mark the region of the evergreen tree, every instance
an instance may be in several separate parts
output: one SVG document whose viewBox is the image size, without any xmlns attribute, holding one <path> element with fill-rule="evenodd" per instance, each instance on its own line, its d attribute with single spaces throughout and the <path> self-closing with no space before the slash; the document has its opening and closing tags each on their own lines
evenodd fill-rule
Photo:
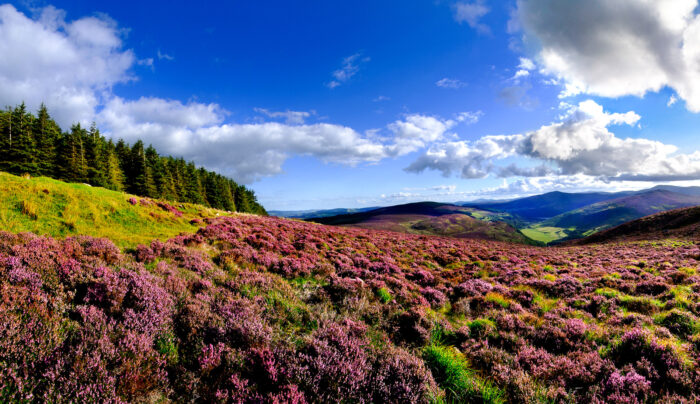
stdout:
<svg viewBox="0 0 700 404">
<path fill-rule="evenodd" d="M 28 173 L 34 175 L 38 172 L 36 161 L 37 152 L 31 129 L 34 118 L 31 114 L 27 113 L 25 104 L 23 103 L 14 109 L 11 115 L 10 131 L 8 153 L 7 158 L 8 162 L 6 167 L 9 172 L 16 174 L 21 174 Z"/>
<path fill-rule="evenodd" d="M 50 117 L 46 107 L 42 102 L 33 125 L 33 132 L 36 143 L 36 151 L 37 171 L 39 175 L 47 176 L 51 177 L 57 174 L 57 168 L 56 164 L 57 156 L 57 145 L 61 135 L 61 130 L 54 120 Z"/>
<path fill-rule="evenodd" d="M 83 142 L 85 130 L 78 123 L 71 128 L 71 133 L 64 134 L 59 144 L 59 178 L 69 182 L 79 182 L 83 183 L 88 181 L 88 169 Z"/>
<path fill-rule="evenodd" d="M 191 162 L 187 164 L 184 177 L 185 189 L 184 193 L 185 195 L 185 201 L 198 204 L 206 204 L 206 199 L 204 196 L 204 190 L 198 172 L 194 163 Z"/>
<path fill-rule="evenodd" d="M 160 156 L 152 145 L 145 149 L 143 142 L 139 140 L 131 147 L 121 139 L 115 144 L 102 136 L 94 123 L 87 131 L 78 124 L 72 126 L 69 132 L 63 133 L 49 114 L 47 108 L 42 104 L 35 117 L 22 105 L 0 112 L 0 170 L 21 174 L 44 175 L 71 182 L 84 182 L 115 190 L 126 190 L 137 195 L 203 204 L 226 210 L 266 214 L 252 191 L 221 175 L 196 167 L 193 162 L 186 163 L 184 159 Z"/>
<path fill-rule="evenodd" d="M 106 183 L 105 187 L 109 189 L 120 191 L 124 189 L 124 175 L 120 165 L 115 146 L 111 140 L 109 140 L 104 147 L 104 151 L 102 154 L 102 164 L 106 169 Z"/>
<path fill-rule="evenodd" d="M 157 192 L 153 180 L 151 169 L 146 158 L 143 142 L 139 140 L 132 146 L 130 159 L 131 177 L 128 182 L 128 191 L 134 194 L 151 197 L 155 197 Z"/>
<path fill-rule="evenodd" d="M 247 193 L 247 189 L 243 186 L 238 186 L 234 192 L 235 202 L 236 207 L 237 207 L 239 212 L 251 212 L 253 207 L 250 199 L 250 195 Z"/>
</svg>

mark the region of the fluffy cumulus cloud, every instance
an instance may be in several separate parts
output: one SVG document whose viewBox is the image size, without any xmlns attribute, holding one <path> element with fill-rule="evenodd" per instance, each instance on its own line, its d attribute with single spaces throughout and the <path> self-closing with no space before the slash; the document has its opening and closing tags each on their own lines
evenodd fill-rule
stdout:
<svg viewBox="0 0 700 404">
<path fill-rule="evenodd" d="M 700 179 L 700 153 L 680 154 L 675 146 L 652 140 L 640 138 L 619 138 L 608 128 L 618 125 L 636 125 L 641 117 L 634 112 L 620 113 L 608 113 L 596 102 L 589 100 L 570 107 L 561 121 L 547 125 L 529 133 L 501 136 L 486 136 L 472 142 L 460 140 L 436 143 L 405 169 L 410 172 L 421 172 L 425 170 L 436 170 L 447 176 L 457 173 L 464 178 L 482 178 L 492 175 L 502 177 L 542 177 L 555 175 L 568 176 L 584 175 L 606 181 L 666 181 Z M 497 162 L 512 157 L 524 157 L 535 163 L 523 166 L 513 163 L 506 165 Z"/>
<path fill-rule="evenodd" d="M 228 174 L 240 181 L 249 183 L 261 178 L 281 173 L 285 161 L 293 155 L 312 156 L 326 162 L 353 166 L 360 163 L 374 163 L 386 158 L 401 156 L 418 150 L 433 142 L 443 140 L 460 120 L 447 120 L 435 117 L 413 114 L 389 124 L 386 128 L 367 134 L 362 134 L 346 126 L 324 123 L 307 124 L 302 121 L 281 123 L 271 122 L 244 124 L 222 123 L 227 113 L 215 104 L 184 103 L 146 97 L 131 102 L 115 96 L 100 113 L 98 119 L 105 127 L 108 135 L 130 141 L 145 139 L 164 153 L 184 157 L 204 164 L 209 168 Z M 290 119 L 285 112 L 278 117 Z"/>
<path fill-rule="evenodd" d="M 519 0 L 517 12 L 520 26 L 524 29 L 526 40 L 539 47 L 538 58 L 543 73 L 554 76 L 565 87 L 564 96 L 585 93 L 609 97 L 629 95 L 642 96 L 648 92 L 653 92 L 667 86 L 675 90 L 691 111 L 700 112 L 700 17 L 696 12 L 698 0 L 599 0 L 577 1 L 542 0 Z"/>
<path fill-rule="evenodd" d="M 129 70 L 135 62 L 133 51 L 123 49 L 122 33 L 115 23 L 106 17 L 85 17 L 68 23 L 63 12 L 52 7 L 45 7 L 37 19 L 30 19 L 11 5 L 0 5 L 0 84 L 0 104 L 13 105 L 24 100 L 30 109 L 35 110 L 41 102 L 45 102 L 59 123 L 65 127 L 74 122 L 89 120 L 102 101 L 104 94 L 108 94 L 113 85 L 130 80 Z"/>
</svg>

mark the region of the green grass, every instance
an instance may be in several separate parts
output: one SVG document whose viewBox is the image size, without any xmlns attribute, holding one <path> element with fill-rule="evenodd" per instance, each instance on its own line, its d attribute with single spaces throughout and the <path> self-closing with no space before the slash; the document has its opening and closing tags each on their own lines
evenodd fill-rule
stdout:
<svg viewBox="0 0 700 404">
<path fill-rule="evenodd" d="M 431 345 L 423 348 L 423 358 L 438 384 L 445 392 L 445 403 L 505 403 L 504 392 L 478 376 L 469 366 L 465 357 L 453 348 L 439 345 Z"/>
<path fill-rule="evenodd" d="M 180 218 L 156 206 L 131 205 L 128 201 L 131 195 L 102 188 L 79 184 L 71 184 L 43 177 L 28 179 L 0 172 L 0 193 L 3 197 L 0 201 L 0 230 L 11 232 L 28 232 L 60 238 L 76 235 L 85 235 L 110 238 L 117 246 L 128 248 L 157 239 L 165 240 L 184 232 L 194 232 L 202 225 L 190 224 L 190 220 L 227 214 L 229 213 L 193 204 L 170 203 L 184 213 Z"/>
<path fill-rule="evenodd" d="M 548 243 L 567 237 L 565 229 L 557 227 L 537 226 L 538 225 L 525 228 L 520 230 L 524 235 L 531 239 L 545 243 Z"/>
<path fill-rule="evenodd" d="M 379 299 L 385 304 L 390 302 L 394 299 L 388 289 L 384 288 L 379 288 L 376 293 Z"/>
</svg>

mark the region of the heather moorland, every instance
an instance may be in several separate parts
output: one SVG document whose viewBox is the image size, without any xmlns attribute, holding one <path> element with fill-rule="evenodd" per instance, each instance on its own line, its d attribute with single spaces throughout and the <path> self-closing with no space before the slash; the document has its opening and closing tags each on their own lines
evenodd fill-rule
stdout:
<svg viewBox="0 0 700 404">
<path fill-rule="evenodd" d="M 289 220 L 243 215 L 207 220 L 208 225 L 197 232 L 120 251 L 110 240 L 80 236 L 60 240 L 28 234 L 1 233 L 0 242 L 0 331 L 2 348 L 0 352 L 0 395 L 4 401 L 66 401 L 123 402 L 148 401 L 267 402 L 552 402 L 585 401 L 600 402 L 695 401 L 698 397 L 700 338 L 698 292 L 700 248 L 695 242 L 679 240 L 549 248 L 331 227 Z"/>
</svg>

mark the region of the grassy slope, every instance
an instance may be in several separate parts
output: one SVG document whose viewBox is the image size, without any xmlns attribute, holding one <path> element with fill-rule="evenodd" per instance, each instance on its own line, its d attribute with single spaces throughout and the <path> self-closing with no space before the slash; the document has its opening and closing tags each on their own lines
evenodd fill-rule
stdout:
<svg viewBox="0 0 700 404">
<path fill-rule="evenodd" d="M 195 232 L 200 225 L 190 223 L 191 219 L 217 216 L 227 214 L 226 212 L 191 204 L 175 204 L 174 206 L 184 214 L 180 217 L 155 205 L 145 206 L 141 204 L 132 205 L 127 201 L 132 195 L 80 184 L 70 184 L 44 177 L 28 179 L 0 172 L 0 215 L 0 230 L 12 232 L 30 232 L 58 237 L 65 237 L 73 235 L 86 235 L 109 238 L 120 247 L 132 247 L 141 243 L 148 243 L 154 239 L 167 239 L 175 236 L 182 232 Z"/>
</svg>

